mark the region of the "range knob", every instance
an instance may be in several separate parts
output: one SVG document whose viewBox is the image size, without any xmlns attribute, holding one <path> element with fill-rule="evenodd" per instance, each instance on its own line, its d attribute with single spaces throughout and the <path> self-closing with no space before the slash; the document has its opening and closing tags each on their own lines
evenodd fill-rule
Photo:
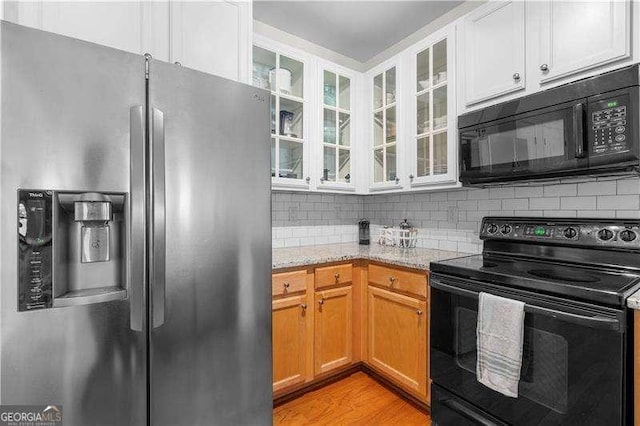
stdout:
<svg viewBox="0 0 640 426">
<path fill-rule="evenodd" d="M 490 234 L 495 234 L 498 230 L 498 226 L 495 224 L 489 224 L 487 228 L 487 232 Z"/>
<path fill-rule="evenodd" d="M 574 239 L 577 235 L 578 233 L 576 229 L 572 227 L 568 227 L 563 230 L 563 234 L 565 238 L 570 239 Z"/>
<path fill-rule="evenodd" d="M 619 237 L 622 241 L 626 242 L 630 242 L 635 240 L 637 236 L 636 233 L 630 230 L 624 230 L 620 232 Z"/>
<path fill-rule="evenodd" d="M 501 226 L 500 230 L 502 234 L 508 234 L 511 232 L 512 228 L 510 225 L 505 224 Z"/>
<path fill-rule="evenodd" d="M 600 240 L 607 241 L 613 238 L 614 235 L 612 231 L 608 229 L 600 229 L 602 230 L 598 231 L 597 235 Z"/>
</svg>

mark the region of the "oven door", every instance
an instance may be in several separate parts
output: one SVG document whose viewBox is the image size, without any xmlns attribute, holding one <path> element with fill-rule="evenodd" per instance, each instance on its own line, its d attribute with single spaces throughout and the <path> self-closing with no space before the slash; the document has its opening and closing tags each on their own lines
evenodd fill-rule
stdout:
<svg viewBox="0 0 640 426">
<path fill-rule="evenodd" d="M 585 154 L 586 138 L 584 132 L 584 123 L 586 104 L 586 99 L 576 101 L 466 128 L 460 129 L 460 181 L 467 184 L 477 184 L 535 178 L 543 176 L 548 177 L 558 176 L 573 170 L 588 167 L 588 161 Z"/>
<path fill-rule="evenodd" d="M 618 310 L 579 303 L 571 303 L 547 296 L 501 288 L 487 283 L 481 283 L 434 273 L 431 278 L 431 376 L 433 383 L 484 412 L 508 424 L 519 425 L 603 425 L 620 425 L 625 423 L 625 342 L 626 312 Z M 478 297 L 480 290 L 525 302 L 525 330 L 523 356 L 518 398 L 507 397 L 482 385 L 476 378 L 476 332 L 478 309 Z M 440 414 L 438 408 L 434 406 L 433 415 L 437 424 Z"/>
</svg>

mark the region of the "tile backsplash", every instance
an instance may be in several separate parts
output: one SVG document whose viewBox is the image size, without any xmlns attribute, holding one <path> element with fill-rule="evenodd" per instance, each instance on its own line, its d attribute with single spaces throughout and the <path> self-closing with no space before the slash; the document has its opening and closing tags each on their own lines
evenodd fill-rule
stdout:
<svg viewBox="0 0 640 426">
<path fill-rule="evenodd" d="M 494 187 L 486 189 L 461 189 L 407 194 L 343 195 L 309 194 L 274 192 L 272 205 L 273 243 L 276 247 L 329 243 L 342 241 L 342 231 L 346 241 L 357 241 L 357 219 L 367 217 L 372 223 L 371 235 L 373 243 L 378 235 L 378 226 L 391 225 L 397 226 L 405 218 L 419 230 L 418 246 L 473 253 L 481 249 L 478 233 L 482 218 L 487 215 L 550 217 L 640 218 L 640 179 L 633 177 L 616 179 L 608 178 L 557 181 L 550 183 L 521 186 Z"/>
</svg>

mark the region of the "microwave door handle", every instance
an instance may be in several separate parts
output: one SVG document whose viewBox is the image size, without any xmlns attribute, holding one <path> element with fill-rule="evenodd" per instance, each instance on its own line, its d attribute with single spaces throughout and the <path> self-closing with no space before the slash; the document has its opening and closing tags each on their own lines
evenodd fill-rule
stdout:
<svg viewBox="0 0 640 426">
<path fill-rule="evenodd" d="M 578 314 L 526 304 L 525 303 L 524 313 L 539 314 L 570 322 L 582 326 L 599 329 L 609 329 L 622 332 L 623 325 L 619 319 L 597 315 L 591 316 Z M 441 281 L 432 279 L 429 286 L 449 293 L 471 298 L 476 300 L 480 297 L 478 292 L 465 289 L 444 283 Z"/>
<path fill-rule="evenodd" d="M 149 262 L 152 309 L 152 328 L 161 327 L 165 320 L 165 288 L 166 236 L 165 213 L 165 140 L 164 113 L 156 108 L 151 108 L 149 112 L 150 116 L 149 122 L 150 134 L 150 140 L 149 144 L 151 151 L 149 173 L 150 192 L 151 200 L 150 205 L 149 220 L 151 224 L 149 239 Z"/>
<path fill-rule="evenodd" d="M 584 103 L 579 103 L 574 105 L 572 109 L 573 120 L 573 134 L 575 150 L 575 158 L 584 158 L 585 155 L 584 150 Z"/>
</svg>

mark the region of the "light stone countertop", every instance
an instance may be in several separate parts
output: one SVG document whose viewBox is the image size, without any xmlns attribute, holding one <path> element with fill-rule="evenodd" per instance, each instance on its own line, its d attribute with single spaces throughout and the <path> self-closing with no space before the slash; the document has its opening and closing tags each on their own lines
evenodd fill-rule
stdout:
<svg viewBox="0 0 640 426">
<path fill-rule="evenodd" d="M 468 254 L 434 249 L 414 248 L 405 249 L 385 246 L 374 243 L 368 246 L 355 243 L 343 243 L 339 244 L 332 244 L 272 249 L 272 270 L 295 267 L 358 259 L 372 260 L 395 265 L 418 269 L 428 270 L 430 262 L 464 256 Z"/>
<path fill-rule="evenodd" d="M 633 309 L 640 310 L 640 290 L 638 290 L 629 297 L 628 296 L 627 303 L 627 307 Z"/>
</svg>

